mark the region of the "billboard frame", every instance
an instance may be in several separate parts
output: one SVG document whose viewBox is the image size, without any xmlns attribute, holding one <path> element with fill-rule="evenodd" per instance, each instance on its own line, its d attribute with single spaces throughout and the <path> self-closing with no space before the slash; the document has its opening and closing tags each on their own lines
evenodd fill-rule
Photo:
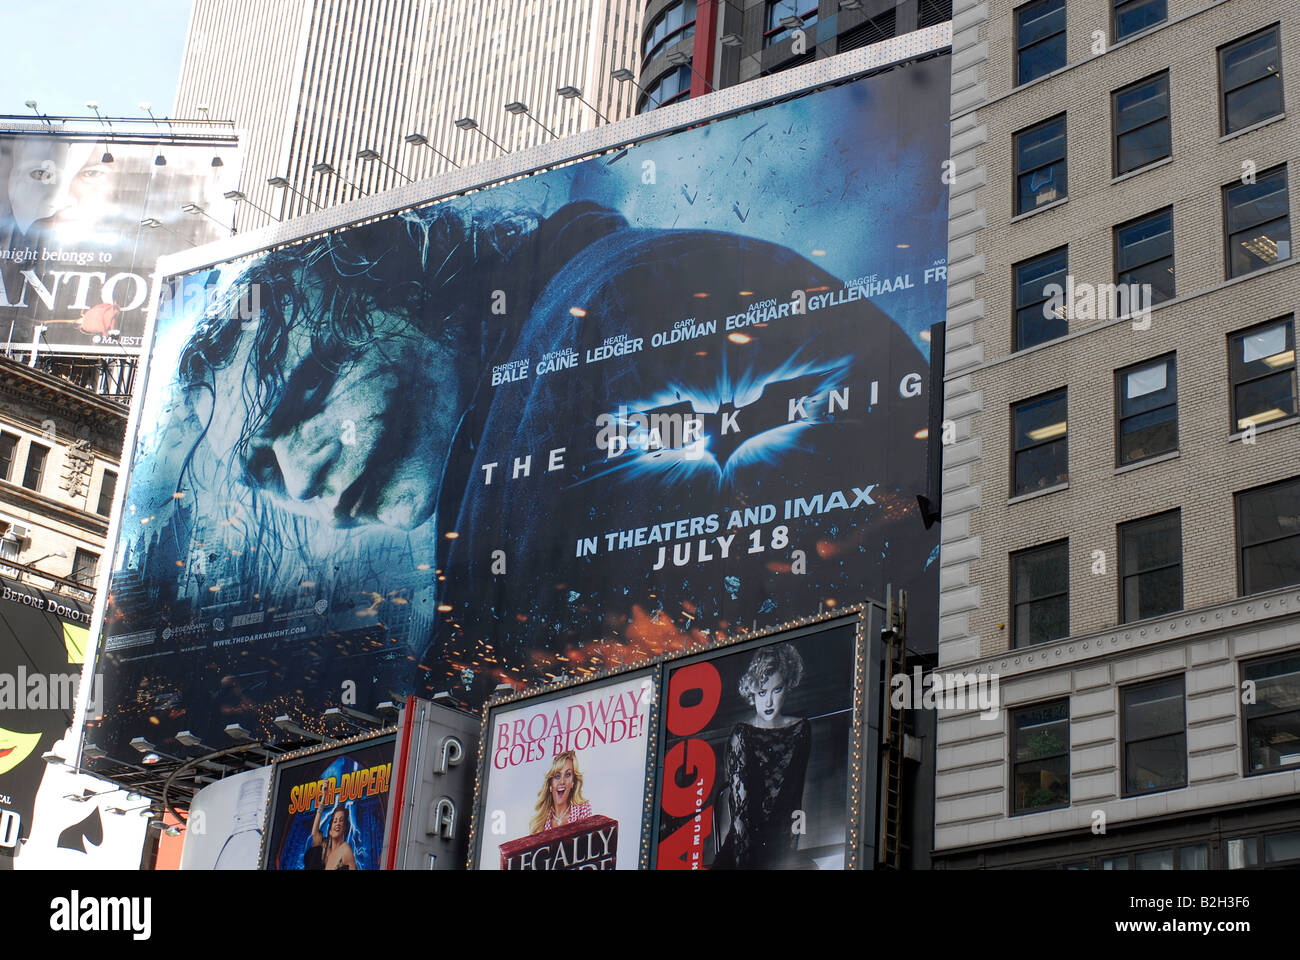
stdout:
<svg viewBox="0 0 1300 960">
<path fill-rule="evenodd" d="M 650 680 L 653 691 L 647 716 L 646 755 L 642 785 L 642 817 L 638 841 L 637 870 L 648 870 L 653 846 L 652 828 L 656 821 L 652 807 L 657 773 L 659 717 L 662 690 L 660 662 L 658 659 L 601 673 L 593 677 L 567 677 L 541 687 L 514 691 L 493 697 L 484 705 L 479 744 L 479 752 L 472 805 L 473 816 L 469 838 L 466 868 L 473 871 L 481 857 L 484 836 L 482 830 L 487 799 L 486 787 L 491 757 L 490 740 L 493 722 L 497 711 L 506 706 L 527 702 L 539 704 L 560 698 L 577 689 L 593 689 L 628 681 L 640 673 Z"/>
<path fill-rule="evenodd" d="M 245 233 L 160 258 L 152 278 L 135 388 L 124 441 L 123 460 L 104 551 L 110 562 L 101 564 L 90 631 L 94 646 L 87 658 L 88 673 L 98 668 L 105 609 L 120 541 L 123 506 L 135 464 L 139 430 L 149 389 L 159 309 L 167 280 L 247 256 L 305 242 L 318 237 L 559 167 L 630 148 L 637 144 L 849 82 L 897 66 L 951 52 L 952 23 L 947 21 L 873 45 L 761 78 L 480 163 Z M 85 743 L 83 738 L 76 761 L 79 768 Z M 84 721 L 84 705 L 78 716 Z"/>
<path fill-rule="evenodd" d="M 781 642 L 781 638 L 801 638 L 848 624 L 853 618 L 855 628 L 852 697 L 853 710 L 846 781 L 845 870 L 874 869 L 874 862 L 868 863 L 862 852 L 870 830 L 873 836 L 876 829 L 879 743 L 868 737 L 873 713 L 879 730 L 881 698 L 872 699 L 881 686 L 883 670 L 878 649 L 880 637 L 871 635 L 872 612 L 884 612 L 879 603 L 869 600 L 814 617 L 800 618 L 762 630 L 698 646 L 690 650 L 667 655 L 659 661 L 661 691 L 665 690 L 670 670 L 696 662 L 704 662 Z M 657 804 L 666 751 L 666 711 L 662 711 L 657 735 L 655 773 L 647 802 L 653 806 L 652 857 L 648 869 L 654 869 L 660 843 L 661 804 Z"/>
<path fill-rule="evenodd" d="M 285 770 L 299 766 L 301 761 L 307 761 L 327 753 L 345 753 L 350 747 L 380 746 L 383 739 L 388 738 L 394 748 L 394 763 L 396 763 L 398 726 L 386 727 L 347 738 L 319 744 L 289 752 L 275 758 L 271 766 L 266 803 L 265 825 L 259 855 L 259 870 L 267 870 L 273 830 L 274 803 Z M 389 803 L 385 800 L 385 826 L 386 829 Z M 382 871 L 383 852 L 382 847 L 379 856 Z M 392 780 L 390 775 L 390 792 Z"/>
</svg>

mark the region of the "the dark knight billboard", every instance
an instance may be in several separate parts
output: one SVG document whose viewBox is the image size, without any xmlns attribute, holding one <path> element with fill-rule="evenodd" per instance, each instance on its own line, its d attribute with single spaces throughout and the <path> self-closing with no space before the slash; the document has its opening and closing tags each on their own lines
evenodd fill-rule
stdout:
<svg viewBox="0 0 1300 960">
<path fill-rule="evenodd" d="M 185 728 L 216 744 L 232 721 L 262 732 L 283 712 L 313 721 L 339 700 L 363 707 L 406 693 L 446 691 L 476 706 L 502 681 L 537 682 L 622 664 L 886 594 L 887 583 L 912 590 L 911 646 L 934 649 L 938 529 L 925 530 L 914 499 L 925 488 L 928 328 L 945 311 L 948 58 L 942 56 L 459 198 L 175 279 L 160 313 L 105 621 L 106 729 L 89 738 L 122 756 L 135 735 L 165 739 Z"/>
</svg>

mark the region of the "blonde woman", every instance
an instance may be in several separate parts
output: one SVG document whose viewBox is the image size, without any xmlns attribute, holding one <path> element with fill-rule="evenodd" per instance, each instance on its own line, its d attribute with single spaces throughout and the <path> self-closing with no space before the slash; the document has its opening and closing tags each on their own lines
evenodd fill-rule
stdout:
<svg viewBox="0 0 1300 960">
<path fill-rule="evenodd" d="M 564 751 L 554 758 L 538 796 L 535 814 L 530 823 L 529 834 L 535 834 L 582 820 L 593 816 L 591 804 L 582 795 L 583 778 L 576 765 L 576 755 L 574 751 Z"/>
</svg>

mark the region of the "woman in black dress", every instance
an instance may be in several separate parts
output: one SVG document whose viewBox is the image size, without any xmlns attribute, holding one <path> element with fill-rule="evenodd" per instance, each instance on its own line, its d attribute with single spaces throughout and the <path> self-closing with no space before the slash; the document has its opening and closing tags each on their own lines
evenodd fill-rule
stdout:
<svg viewBox="0 0 1300 960">
<path fill-rule="evenodd" d="M 740 694 L 754 707 L 754 717 L 733 727 L 727 746 L 721 789 L 727 792 L 732 827 L 714 862 L 713 868 L 809 868 L 812 861 L 798 854 L 795 811 L 802 809 L 803 793 L 811 742 L 811 725 L 806 718 L 787 717 L 782 711 L 784 699 L 802 680 L 803 664 L 799 654 L 790 643 L 779 643 L 756 651 L 738 685 Z"/>
</svg>

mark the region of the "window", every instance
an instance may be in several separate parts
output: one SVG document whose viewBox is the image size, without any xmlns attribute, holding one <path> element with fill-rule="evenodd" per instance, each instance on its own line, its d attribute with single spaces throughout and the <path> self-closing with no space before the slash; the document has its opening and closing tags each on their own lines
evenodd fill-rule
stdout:
<svg viewBox="0 0 1300 960">
<path fill-rule="evenodd" d="M 1271 865 L 1286 864 L 1291 870 L 1300 865 L 1294 862 L 1300 859 L 1300 830 L 1227 839 L 1227 869 L 1241 869 L 1256 868 L 1263 864 Z M 1261 846 L 1263 855 L 1261 859 Z"/>
<path fill-rule="evenodd" d="M 793 28 L 785 26 L 780 22 L 784 19 L 797 16 L 803 20 L 801 29 L 806 29 L 818 22 L 818 0 L 768 0 L 766 10 L 764 47 L 775 45 L 791 36 Z"/>
<path fill-rule="evenodd" d="M 1287 318 L 1267 323 L 1229 336 L 1229 366 L 1232 408 L 1232 430 L 1238 431 L 1288 417 L 1297 415 L 1296 362 L 1293 319 Z"/>
<path fill-rule="evenodd" d="M 836 42 L 836 53 L 843 53 L 869 46 L 895 36 L 895 23 L 896 11 L 891 8 L 878 16 L 840 34 Z"/>
<path fill-rule="evenodd" d="M 1150 683 L 1121 688 L 1121 698 L 1123 737 L 1124 797 L 1182 787 L 1187 783 L 1187 759 L 1183 677 L 1179 676 Z"/>
<path fill-rule="evenodd" d="M 663 50 L 694 35 L 696 18 L 696 0 L 681 0 L 660 13 L 650 28 L 644 32 L 643 55 L 644 60 L 649 60 Z"/>
<path fill-rule="evenodd" d="M 80 548 L 76 548 L 71 579 L 80 584 L 87 587 L 94 587 L 99 555 L 95 554 Z"/>
<path fill-rule="evenodd" d="M 1038 0 L 1018 8 L 1015 12 L 1016 46 L 1016 85 L 1024 84 L 1066 65 L 1066 21 L 1065 0 Z"/>
<path fill-rule="evenodd" d="M 1015 321 L 1013 350 L 1021 350 L 1065 335 L 1068 331 L 1064 296 L 1067 285 L 1068 248 L 1063 247 L 1014 266 L 1015 288 Z M 1055 298 L 1047 288 L 1056 285 L 1059 291 Z"/>
<path fill-rule="evenodd" d="M 1066 118 L 1064 114 L 1015 134 L 1016 188 L 1016 214 L 1022 214 L 1067 196 L 1066 139 Z"/>
<path fill-rule="evenodd" d="M 49 449 L 39 444 L 32 443 L 29 450 L 22 485 L 27 488 L 39 492 L 45 464 Z"/>
<path fill-rule="evenodd" d="M 1132 292 L 1125 294 L 1129 307 L 1128 312 L 1170 299 L 1175 295 L 1174 254 L 1172 206 L 1116 227 L 1114 232 L 1117 285 L 1128 287 L 1131 292 L 1134 285 L 1141 289 L 1142 299 L 1136 304 Z"/>
<path fill-rule="evenodd" d="M 691 82 L 691 66 L 683 65 L 665 75 L 645 90 L 642 112 L 646 112 L 688 96 Z"/>
<path fill-rule="evenodd" d="M 1300 767 L 1300 652 L 1293 652 L 1282 656 L 1244 663 L 1242 667 L 1243 690 L 1245 682 L 1250 682 L 1254 689 L 1254 702 L 1243 704 L 1246 749 L 1245 768 L 1247 774 L 1272 772 Z"/>
<path fill-rule="evenodd" d="M 1175 612 L 1183 608 L 1183 591 L 1180 510 L 1174 510 L 1159 515 L 1119 525 L 1119 558 L 1121 573 L 1121 622 L 1126 623 Z"/>
<path fill-rule="evenodd" d="M 1118 371 L 1116 375 L 1117 405 L 1117 465 L 1122 466 L 1178 450 L 1176 368 L 1175 357 L 1171 356 Z"/>
<path fill-rule="evenodd" d="M 1235 181 L 1223 188 L 1228 278 L 1237 277 L 1290 258 L 1289 197 L 1285 165 L 1259 174 L 1255 182 L 1245 184 Z"/>
<path fill-rule="evenodd" d="M 1063 389 L 1053 393 L 1019 403 L 1013 406 L 1013 434 L 1014 446 L 1013 495 L 1019 495 L 1064 484 L 1068 481 L 1067 418 L 1067 391 Z"/>
<path fill-rule="evenodd" d="M 1293 585 L 1300 584 L 1300 477 L 1239 493 L 1236 497 L 1240 587 L 1242 596 Z"/>
<path fill-rule="evenodd" d="M 5 433 L 0 433 L 0 479 L 11 480 L 12 470 L 18 437 Z"/>
<path fill-rule="evenodd" d="M 1169 97 L 1169 76 L 1167 71 L 1155 77 L 1146 79 L 1114 92 L 1112 96 L 1114 143 L 1114 173 L 1118 176 L 1171 155 L 1171 142 Z"/>
<path fill-rule="evenodd" d="M 117 474 L 111 471 L 105 471 L 101 485 L 96 512 L 103 516 L 108 516 L 111 512 L 112 505 L 117 479 Z"/>
<path fill-rule="evenodd" d="M 1068 591 L 1068 539 L 1011 554 L 1012 578 L 1012 646 L 1021 647 L 1061 639 L 1069 634 Z"/>
<path fill-rule="evenodd" d="M 1012 712 L 1013 757 L 1012 761 L 1013 793 L 1013 815 L 1069 806 L 1069 724 L 1068 699 L 1051 703 L 1017 710 Z"/>
<path fill-rule="evenodd" d="M 1221 48 L 1218 62 L 1222 123 L 1222 133 L 1226 135 L 1282 113 L 1283 105 L 1279 26 L 1274 26 Z"/>
<path fill-rule="evenodd" d="M 1114 0 L 1114 9 L 1113 42 L 1117 43 L 1130 36 L 1164 21 L 1167 17 L 1167 0 Z"/>
</svg>

